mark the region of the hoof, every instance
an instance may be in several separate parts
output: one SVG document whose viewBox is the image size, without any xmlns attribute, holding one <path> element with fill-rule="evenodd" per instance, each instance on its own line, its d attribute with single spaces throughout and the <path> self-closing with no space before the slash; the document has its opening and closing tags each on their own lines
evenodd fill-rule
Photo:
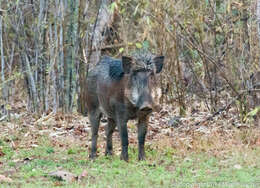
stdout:
<svg viewBox="0 0 260 188">
<path fill-rule="evenodd" d="M 143 154 L 142 156 L 138 156 L 138 160 L 140 161 L 144 161 L 145 160 L 145 156 Z"/>
<path fill-rule="evenodd" d="M 92 161 L 93 160 L 97 158 L 98 157 L 97 154 L 90 154 L 89 157 Z"/>
<path fill-rule="evenodd" d="M 113 154 L 114 153 L 110 150 L 106 150 L 105 153 L 106 156 L 112 156 Z"/>
<path fill-rule="evenodd" d="M 122 155 L 121 153 L 120 159 L 125 161 L 128 162 L 128 155 Z"/>
</svg>

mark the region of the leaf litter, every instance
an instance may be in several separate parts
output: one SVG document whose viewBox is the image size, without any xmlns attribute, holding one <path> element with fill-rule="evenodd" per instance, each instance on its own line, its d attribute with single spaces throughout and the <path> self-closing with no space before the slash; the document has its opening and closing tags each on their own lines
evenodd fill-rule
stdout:
<svg viewBox="0 0 260 188">
<path fill-rule="evenodd" d="M 212 115 L 207 111 L 205 106 L 194 102 L 193 107 L 188 108 L 185 117 L 180 117 L 177 109 L 169 105 L 164 105 L 159 113 L 155 112 L 150 116 L 146 142 L 147 147 L 155 148 L 163 151 L 166 148 L 174 148 L 180 156 L 186 157 L 191 152 L 204 152 L 216 156 L 226 157 L 232 148 L 242 148 L 253 147 L 260 147 L 260 128 L 249 123 L 241 123 L 236 113 L 235 107 L 231 108 L 219 115 L 214 117 L 207 121 L 204 120 Z M 43 136 L 48 137 L 52 144 L 59 147 L 69 148 L 72 143 L 87 150 L 91 147 L 91 127 L 87 118 L 77 113 L 66 114 L 60 113 L 55 114 L 51 113 L 38 117 L 26 111 L 24 103 L 20 102 L 17 108 L 18 110 L 14 112 L 16 114 L 10 122 L 0 122 L 1 133 L 0 138 L 8 142 L 14 150 L 18 150 L 22 148 L 29 148 L 38 147 L 39 144 L 37 138 Z M 49 175 L 65 181 L 75 181 L 83 178 L 87 176 L 86 170 L 79 176 L 66 171 L 56 171 L 49 173 Z M 137 147 L 137 134 L 136 121 L 128 121 L 129 141 L 130 145 Z M 105 121 L 101 121 L 98 144 L 99 152 L 104 153 L 105 147 Z M 117 128 L 113 136 L 114 148 L 114 154 L 120 155 L 120 142 Z M 4 176 L 0 176 L 0 181 L 11 182 L 10 178 Z M 4 156 L 3 148 L 0 145 L 0 156 Z M 235 170 L 242 168 L 239 164 L 234 166 Z M 28 160 L 22 159 L 25 162 L 33 160 L 29 157 Z M 194 106 L 199 109 L 194 111 Z M 197 126 L 198 122 L 204 122 Z"/>
</svg>

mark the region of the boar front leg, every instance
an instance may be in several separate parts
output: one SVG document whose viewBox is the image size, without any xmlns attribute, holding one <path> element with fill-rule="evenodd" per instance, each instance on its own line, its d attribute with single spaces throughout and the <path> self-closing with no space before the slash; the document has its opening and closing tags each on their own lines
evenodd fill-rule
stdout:
<svg viewBox="0 0 260 188">
<path fill-rule="evenodd" d="M 138 151 L 139 149 L 138 154 L 138 160 L 144 160 L 145 158 L 145 152 L 144 147 L 145 143 L 145 139 L 147 131 L 147 119 L 146 117 L 144 118 L 139 119 L 138 124 Z"/>
</svg>

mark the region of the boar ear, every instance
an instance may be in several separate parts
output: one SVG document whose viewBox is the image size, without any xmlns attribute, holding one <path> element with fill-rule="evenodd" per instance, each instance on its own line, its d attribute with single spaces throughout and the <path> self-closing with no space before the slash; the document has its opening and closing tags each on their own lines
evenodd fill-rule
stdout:
<svg viewBox="0 0 260 188">
<path fill-rule="evenodd" d="M 155 64 L 156 73 L 160 73 L 163 67 L 164 60 L 164 56 L 156 56 L 158 57 L 154 57 L 153 60 L 154 66 Z"/>
<path fill-rule="evenodd" d="M 132 62 L 132 58 L 131 57 L 123 56 L 122 57 L 122 64 L 124 73 L 126 73 L 126 74 L 130 73 L 131 68 L 132 64 L 131 66 Z"/>
</svg>

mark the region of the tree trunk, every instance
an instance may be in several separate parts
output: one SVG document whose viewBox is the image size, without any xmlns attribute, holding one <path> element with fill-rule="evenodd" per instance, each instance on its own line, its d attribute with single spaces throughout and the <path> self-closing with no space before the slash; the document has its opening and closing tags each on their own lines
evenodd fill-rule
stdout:
<svg viewBox="0 0 260 188">
<path fill-rule="evenodd" d="M 86 104 L 85 95 L 86 91 L 85 90 L 86 83 L 87 69 L 88 71 L 87 66 L 85 60 L 83 59 L 87 58 L 83 56 L 87 53 L 85 51 L 84 40 L 79 40 L 79 45 L 81 50 L 82 49 L 79 53 L 82 60 L 79 64 L 79 77 L 78 98 L 78 112 L 86 116 L 87 114 Z M 86 1 L 85 4 L 84 13 L 82 7 L 84 6 L 82 0 L 80 0 L 79 5 L 79 15 L 83 15 L 83 17 L 81 18 L 79 17 L 78 23 L 79 29 L 78 27 L 79 32 L 81 28 L 81 24 L 80 19 L 81 19 L 85 20 L 89 6 L 89 1 Z"/>
<path fill-rule="evenodd" d="M 66 106 L 65 111 L 68 112 L 72 111 L 73 103 L 74 103 L 76 84 L 76 72 L 77 62 L 76 55 L 78 47 L 78 25 L 77 23 L 79 14 L 78 13 L 78 0 L 69 0 L 69 6 L 70 22 L 68 27 L 67 36 L 67 40 L 68 42 L 66 52 L 67 50 L 66 57 L 66 64 L 65 69 L 66 67 L 65 76 L 65 81 L 66 93 L 65 102 Z"/>
<path fill-rule="evenodd" d="M 38 93 L 39 99 L 41 103 L 41 108 L 40 110 L 45 113 L 48 109 L 48 102 L 47 98 L 48 92 L 48 87 L 46 81 L 46 70 L 49 64 L 46 58 L 45 57 L 46 51 L 45 42 L 45 36 L 46 30 L 45 23 L 46 25 L 47 14 L 48 0 L 40 0 L 39 11 L 37 23 L 35 27 L 35 60 L 35 64 L 38 70 L 34 72 L 38 74 L 35 77 L 35 82 L 37 83 L 38 89 Z"/>
<path fill-rule="evenodd" d="M 103 38 L 102 34 L 106 27 L 111 23 L 113 19 L 113 16 L 110 11 L 109 13 L 108 7 L 111 3 L 113 1 L 109 0 L 101 0 L 100 5 L 100 6 L 96 20 L 96 22 L 94 26 L 92 35 L 90 43 L 88 47 L 89 51 L 88 56 L 88 61 L 90 68 L 91 68 L 96 65 L 99 60 L 100 60 L 101 52 L 100 48 L 102 44 L 103 40 Z"/>
<path fill-rule="evenodd" d="M 92 33 L 91 38 L 86 38 L 86 51 L 87 62 L 81 62 L 79 72 L 79 79 L 80 88 L 78 102 L 78 111 L 83 114 L 85 115 L 87 114 L 87 110 L 85 101 L 86 83 L 86 79 L 88 70 L 93 68 L 99 61 L 101 56 L 101 51 L 100 47 L 102 46 L 103 38 L 102 34 L 105 29 L 106 29 L 107 25 L 111 24 L 113 20 L 113 14 L 108 10 L 108 6 L 113 2 L 110 0 L 100 0 L 100 4 L 95 24 L 94 25 Z M 85 16 L 87 12 L 87 8 L 89 7 L 88 1 L 85 6 L 84 14 Z M 91 31 L 87 31 L 85 32 L 89 32 Z M 88 36 L 88 34 L 85 35 Z"/>
<path fill-rule="evenodd" d="M 2 110 L 2 115 L 4 115 L 4 117 L 7 113 L 6 105 L 7 103 L 7 90 L 5 80 L 5 60 L 4 55 L 3 38 L 3 17 L 4 16 L 0 15 L 0 45 L 1 61 L 1 78 L 2 84 L 0 86 L 1 91 L 2 89 L 2 94 L 3 106 L 1 107 L 3 111 Z M 1 4 L 0 2 L 0 6 L 1 8 Z"/>
<path fill-rule="evenodd" d="M 64 74 L 64 53 L 63 36 L 64 32 L 63 31 L 63 20 L 65 16 L 65 10 L 64 6 L 65 6 L 63 1 L 56 0 L 55 2 L 58 9 L 58 16 L 57 14 L 58 24 L 59 30 L 57 39 L 59 40 L 59 48 L 57 49 L 58 51 L 58 63 L 57 67 L 58 71 L 57 76 L 57 89 L 59 94 L 58 106 L 62 108 L 63 112 L 64 110 L 64 101 L 65 97 Z"/>
<path fill-rule="evenodd" d="M 26 36 L 26 31 L 24 26 L 26 23 L 25 15 L 21 11 L 17 11 L 19 15 L 19 18 L 16 30 L 16 38 L 20 53 L 21 53 L 21 62 L 22 68 L 25 78 L 27 84 L 28 96 L 28 107 L 31 111 L 35 112 L 39 112 L 39 102 L 37 92 L 37 86 L 35 81 L 35 77 L 33 75 L 34 70 L 33 69 L 30 60 L 33 58 L 30 58 L 30 52 L 29 54 L 30 47 L 26 40 L 22 40 L 27 37 Z"/>
<path fill-rule="evenodd" d="M 260 0 L 257 0 L 257 16 L 256 14 L 257 18 L 257 25 L 258 27 L 257 26 L 258 31 L 259 45 L 260 48 Z M 259 68 L 260 66 L 260 60 L 259 62 Z"/>
<path fill-rule="evenodd" d="M 38 112 L 39 108 L 37 93 L 37 91 L 35 81 L 33 75 L 33 74 L 29 60 L 28 55 L 27 56 L 26 52 L 22 52 L 22 64 L 24 68 L 24 72 L 26 77 L 28 90 L 29 96 L 29 105 L 28 105 L 31 110 L 31 105 L 32 107 L 32 111 L 34 112 Z M 31 104 L 32 102 L 32 105 Z"/>
</svg>

